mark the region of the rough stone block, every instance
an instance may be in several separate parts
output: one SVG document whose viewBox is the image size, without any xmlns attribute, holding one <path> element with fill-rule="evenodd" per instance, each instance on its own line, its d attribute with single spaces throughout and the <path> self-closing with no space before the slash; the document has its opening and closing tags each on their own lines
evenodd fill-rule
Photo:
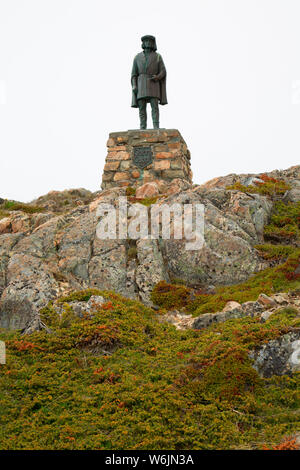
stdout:
<svg viewBox="0 0 300 470">
<path fill-rule="evenodd" d="M 184 165 L 183 161 L 179 158 L 178 157 L 172 161 L 171 162 L 171 169 L 183 169 L 183 165 Z"/>
<path fill-rule="evenodd" d="M 104 171 L 113 171 L 117 169 L 118 169 L 120 162 L 118 161 L 109 161 L 111 162 L 107 162 L 104 167 Z"/>
<path fill-rule="evenodd" d="M 111 181 L 114 175 L 112 172 L 104 172 L 102 179 L 103 182 Z"/>
<path fill-rule="evenodd" d="M 167 144 L 169 149 L 181 149 L 182 144 L 179 142 L 171 142 Z"/>
<path fill-rule="evenodd" d="M 126 160 L 130 159 L 130 155 L 128 152 L 122 151 L 111 151 L 113 152 L 109 152 L 107 156 L 107 159 L 120 160 Z"/>
<path fill-rule="evenodd" d="M 133 170 L 131 173 L 132 177 L 135 178 L 139 178 L 140 174 L 140 171 L 136 170 Z"/>
<path fill-rule="evenodd" d="M 167 170 L 163 171 L 163 177 L 170 178 L 168 179 L 180 178 L 184 178 L 184 174 L 183 170 L 175 170 L 169 169 L 171 170 Z"/>
<path fill-rule="evenodd" d="M 109 152 L 115 152 L 122 151 L 126 151 L 127 149 L 125 145 L 116 145 L 118 146 L 113 146 L 109 148 Z"/>
<path fill-rule="evenodd" d="M 160 161 L 156 161 L 154 162 L 154 166 L 155 170 L 166 170 L 170 168 L 170 161 L 168 160 L 162 160 Z"/>
<path fill-rule="evenodd" d="M 156 159 L 168 159 L 173 157 L 173 154 L 170 152 L 159 152 L 157 153 L 156 154 Z"/>
<path fill-rule="evenodd" d="M 123 170 L 128 170 L 130 167 L 130 161 L 128 160 L 123 160 L 125 161 L 121 161 L 120 164 L 120 169 Z"/>
<path fill-rule="evenodd" d="M 151 198 L 157 196 L 159 193 L 158 185 L 154 182 L 149 182 L 138 188 L 136 192 L 136 197 L 139 198 L 144 198 L 148 197 Z"/>
<path fill-rule="evenodd" d="M 109 138 L 107 142 L 107 147 L 111 147 L 115 145 L 115 143 L 114 139 L 110 138 Z"/>
<path fill-rule="evenodd" d="M 127 172 L 119 172 L 115 173 L 114 177 L 114 181 L 123 181 L 129 178 L 129 173 Z"/>
</svg>

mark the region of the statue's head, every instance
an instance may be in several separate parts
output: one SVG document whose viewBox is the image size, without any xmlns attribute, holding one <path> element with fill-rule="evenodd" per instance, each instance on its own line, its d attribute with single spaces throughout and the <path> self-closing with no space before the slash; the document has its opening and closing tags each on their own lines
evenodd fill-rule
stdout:
<svg viewBox="0 0 300 470">
<path fill-rule="evenodd" d="M 142 42 L 142 49 L 149 49 L 155 51 L 157 50 L 156 41 L 155 37 L 150 35 L 146 35 L 141 38 Z"/>
</svg>

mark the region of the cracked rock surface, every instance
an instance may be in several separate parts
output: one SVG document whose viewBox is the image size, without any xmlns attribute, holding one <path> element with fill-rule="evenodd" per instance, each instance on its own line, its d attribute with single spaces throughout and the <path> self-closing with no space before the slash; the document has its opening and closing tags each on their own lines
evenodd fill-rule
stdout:
<svg viewBox="0 0 300 470">
<path fill-rule="evenodd" d="M 118 209 L 118 196 L 125 196 L 125 187 L 91 193 L 82 189 L 48 193 L 33 202 L 45 208 L 43 213 L 25 214 L 18 210 L 0 220 L 0 327 L 22 329 L 37 316 L 39 310 L 56 297 L 74 289 L 95 288 L 112 290 L 150 305 L 150 294 L 155 284 L 162 280 L 168 281 L 173 278 L 179 278 L 200 285 L 224 285 L 237 283 L 247 279 L 250 275 L 269 265 L 259 257 L 253 245 L 263 242 L 263 228 L 270 216 L 272 204 L 267 197 L 256 194 L 247 194 L 234 190 L 227 190 L 226 186 L 241 178 L 246 181 L 258 175 L 231 175 L 200 185 L 178 185 L 176 191 L 167 189 L 157 200 L 158 207 L 162 204 L 203 204 L 205 208 L 204 245 L 200 250 L 186 251 L 186 240 L 162 239 L 155 240 L 99 239 L 96 230 L 99 219 L 96 209 L 100 203 L 110 204 Z M 280 172 L 268 173 L 284 178 L 288 181 L 300 182 L 300 166 Z M 286 197 L 295 199 L 297 195 L 295 191 Z M 73 202 L 69 208 L 65 200 Z M 146 209 L 150 215 L 151 206 Z M 294 188 L 300 187 L 295 183 Z"/>
</svg>

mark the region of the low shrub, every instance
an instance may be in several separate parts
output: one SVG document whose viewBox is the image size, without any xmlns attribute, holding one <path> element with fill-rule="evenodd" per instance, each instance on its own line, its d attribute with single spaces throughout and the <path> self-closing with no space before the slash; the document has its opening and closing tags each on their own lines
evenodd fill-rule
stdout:
<svg viewBox="0 0 300 470">
<path fill-rule="evenodd" d="M 153 303 L 161 307 L 166 309 L 179 308 L 186 306 L 190 298 L 191 292 L 187 287 L 181 284 L 170 284 L 164 281 L 162 281 L 156 284 L 151 294 L 151 299 Z"/>
<path fill-rule="evenodd" d="M 299 324 L 299 318 L 287 313 L 271 315 L 272 321 L 261 324 L 257 318 L 243 318 L 216 324 L 201 332 L 193 330 L 177 331 L 172 325 L 159 323 L 153 311 L 136 301 L 130 300 L 112 292 L 88 290 L 71 293 L 68 297 L 70 303 L 74 300 L 86 301 L 93 294 L 101 295 L 108 300 L 91 315 L 83 318 L 70 315 L 68 324 L 57 321 L 57 314 L 52 303 L 45 309 L 44 316 L 51 325 L 52 334 L 40 330 L 25 338 L 19 331 L 0 331 L 0 339 L 7 343 L 7 364 L 0 367 L 0 446 L 1 450 L 44 449 L 150 450 L 213 449 L 261 448 L 263 444 L 269 447 L 278 445 L 298 428 L 296 411 L 299 406 L 300 375 L 261 379 L 252 367 L 248 355 L 250 349 L 280 335 Z M 68 303 L 65 295 L 57 304 L 72 312 L 72 304 Z"/>
</svg>

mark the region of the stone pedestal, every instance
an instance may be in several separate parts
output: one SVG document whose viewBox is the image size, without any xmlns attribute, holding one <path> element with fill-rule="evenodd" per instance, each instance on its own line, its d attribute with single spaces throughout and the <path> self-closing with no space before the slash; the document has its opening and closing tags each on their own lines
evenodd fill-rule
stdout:
<svg viewBox="0 0 300 470">
<path fill-rule="evenodd" d="M 174 129 L 159 129 L 155 130 L 131 130 L 124 132 L 118 132 L 110 133 L 107 144 L 108 152 L 102 178 L 102 189 L 107 189 L 118 186 L 130 186 L 135 188 L 149 182 L 162 180 L 168 183 L 177 178 L 181 179 L 191 184 L 192 182 L 192 174 L 190 166 L 190 153 L 184 140 L 178 130 Z"/>
</svg>

